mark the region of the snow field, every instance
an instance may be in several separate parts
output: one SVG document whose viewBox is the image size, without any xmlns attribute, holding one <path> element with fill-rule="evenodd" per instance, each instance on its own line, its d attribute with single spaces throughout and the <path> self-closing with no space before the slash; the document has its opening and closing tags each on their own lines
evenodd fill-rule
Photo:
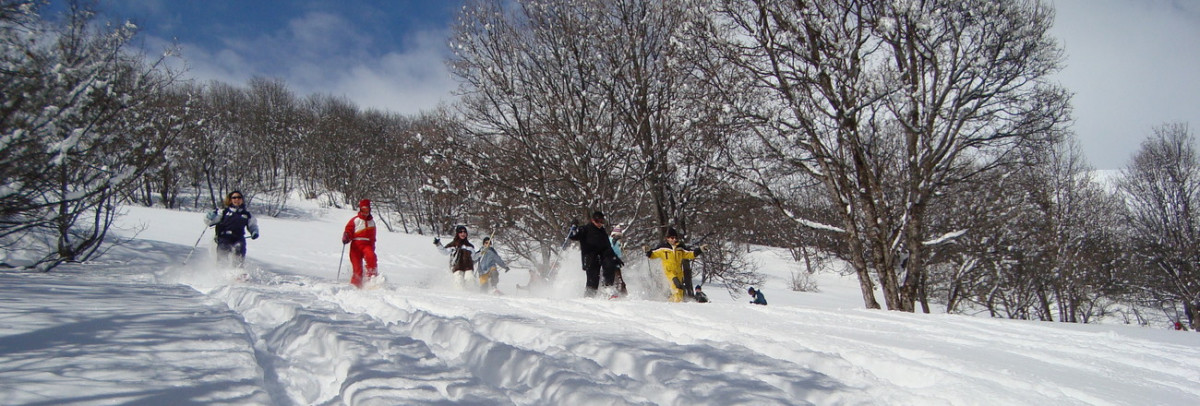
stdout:
<svg viewBox="0 0 1200 406">
<path fill-rule="evenodd" d="M 856 282 L 833 273 L 819 274 L 820 292 L 790 292 L 784 287 L 795 267 L 781 250 L 761 249 L 753 254 L 767 280 L 762 287 L 771 306 L 750 306 L 745 295 L 713 284 L 705 287 L 713 303 L 668 303 L 653 294 L 653 274 L 637 259 L 625 268 L 632 296 L 621 300 L 582 299 L 583 273 L 565 265 L 554 285 L 529 291 L 514 288 L 528 280 L 522 263 L 500 277 L 501 296 L 454 289 L 431 237 L 381 231 L 377 249 L 386 285 L 372 291 L 350 287 L 348 265 L 338 274 L 340 229 L 351 212 L 311 210 L 301 219 L 260 218 L 263 237 L 249 244 L 247 281 L 237 272 L 211 267 L 210 239 L 203 240 L 188 265 L 181 265 L 201 231 L 198 213 L 130 207 L 124 229 L 142 232 L 98 263 L 70 265 L 47 275 L 0 271 L 0 404 L 102 404 L 425 405 L 429 404 L 570 405 L 1089 405 L 1200 404 L 1200 334 L 1121 325 L 1048 323 L 941 314 L 914 314 L 862 309 Z M 562 263 L 577 264 L 576 253 Z"/>
</svg>

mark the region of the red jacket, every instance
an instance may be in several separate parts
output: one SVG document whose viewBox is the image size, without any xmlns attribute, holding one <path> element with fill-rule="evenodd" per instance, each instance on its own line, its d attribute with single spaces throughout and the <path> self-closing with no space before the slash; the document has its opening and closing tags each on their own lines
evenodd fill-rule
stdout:
<svg viewBox="0 0 1200 406">
<path fill-rule="evenodd" d="M 360 214 L 352 218 L 345 227 L 343 238 L 343 242 L 364 242 L 374 246 L 376 239 L 376 229 L 375 224 L 371 215 L 363 216 Z"/>
</svg>

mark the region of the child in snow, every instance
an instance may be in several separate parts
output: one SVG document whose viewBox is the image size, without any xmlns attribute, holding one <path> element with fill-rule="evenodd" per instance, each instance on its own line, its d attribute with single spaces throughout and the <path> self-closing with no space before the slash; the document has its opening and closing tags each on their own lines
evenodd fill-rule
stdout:
<svg viewBox="0 0 1200 406">
<path fill-rule="evenodd" d="M 251 239 L 258 239 L 259 231 L 256 218 L 246 209 L 244 195 L 236 190 L 229 193 L 224 201 L 224 208 L 220 210 L 214 210 L 206 215 L 204 223 L 208 226 L 215 226 L 215 242 L 217 246 L 217 260 L 220 265 L 242 268 L 246 252 L 245 233 L 249 230 Z"/>
<path fill-rule="evenodd" d="M 706 303 L 709 301 L 706 294 L 702 292 L 701 285 L 696 285 L 694 290 L 695 300 L 700 303 Z"/>
<path fill-rule="evenodd" d="M 748 290 L 749 295 L 754 299 L 750 303 L 758 305 L 767 305 L 767 301 L 766 301 L 764 296 L 760 290 L 756 290 L 754 287 L 750 287 Z"/>
<path fill-rule="evenodd" d="M 610 241 L 614 253 L 620 264 L 623 264 L 623 254 L 621 244 L 623 237 L 623 225 L 619 224 L 614 227 L 610 237 Z M 627 295 L 627 286 L 623 280 L 622 271 L 622 266 L 617 265 L 614 276 L 616 293 L 611 297 L 623 297 Z"/>
<path fill-rule="evenodd" d="M 377 257 L 375 253 L 376 229 L 371 212 L 371 200 L 365 198 L 359 202 L 359 212 L 346 225 L 342 239 L 343 244 L 349 244 L 349 257 L 353 270 L 350 283 L 361 289 L 365 281 L 370 281 L 378 276 L 377 267 Z M 364 276 L 364 261 L 365 263 L 365 279 Z"/>
<path fill-rule="evenodd" d="M 472 259 L 476 262 L 477 268 L 476 272 L 479 279 L 481 291 L 487 291 L 490 286 L 492 293 L 500 293 L 497 287 L 499 276 L 498 268 L 503 268 L 506 273 L 511 269 L 500 256 L 497 250 L 493 247 L 490 237 L 486 237 L 481 241 L 482 248 L 474 254 Z"/>
<path fill-rule="evenodd" d="M 648 258 L 662 260 L 663 270 L 671 290 L 670 302 L 682 302 L 685 295 L 686 286 L 683 281 L 682 261 L 694 259 L 702 253 L 702 248 L 692 251 L 679 244 L 679 235 L 673 227 L 668 229 L 664 243 L 660 244 L 652 250 L 645 252 Z"/>
<path fill-rule="evenodd" d="M 466 285 L 466 276 L 467 272 L 473 272 L 474 266 L 473 256 L 475 252 L 475 246 L 469 242 L 467 228 L 463 225 L 458 225 L 455 230 L 455 236 L 453 240 L 444 246 L 441 245 L 440 238 L 435 238 L 434 244 L 442 249 L 443 253 L 451 257 L 450 265 L 455 285 L 460 289 L 465 289 Z"/>
</svg>

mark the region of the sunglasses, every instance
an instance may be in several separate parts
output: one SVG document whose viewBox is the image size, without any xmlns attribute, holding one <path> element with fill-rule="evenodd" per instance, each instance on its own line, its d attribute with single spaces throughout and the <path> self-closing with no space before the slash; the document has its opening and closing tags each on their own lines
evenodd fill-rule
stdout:
<svg viewBox="0 0 1200 406">
<path fill-rule="evenodd" d="M 243 196 L 231 196 L 230 199 L 243 199 Z"/>
</svg>

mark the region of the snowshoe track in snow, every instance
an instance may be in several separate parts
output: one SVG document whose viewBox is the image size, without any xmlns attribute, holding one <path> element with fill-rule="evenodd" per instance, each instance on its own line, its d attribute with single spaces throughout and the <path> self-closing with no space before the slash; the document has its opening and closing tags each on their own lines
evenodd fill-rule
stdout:
<svg viewBox="0 0 1200 406">
<path fill-rule="evenodd" d="M 262 283 L 240 283 L 221 286 L 206 292 L 243 316 L 256 338 L 265 375 L 275 377 L 272 392 L 298 403 L 407 404 L 440 402 L 502 404 L 567 404 L 578 405 L 703 404 L 715 398 L 742 404 L 829 403 L 854 403 L 870 398 L 867 394 L 807 368 L 763 356 L 751 348 L 740 346 L 713 349 L 708 342 L 672 345 L 670 333 L 644 328 L 631 339 L 630 331 L 646 324 L 637 324 L 608 336 L 594 333 L 595 322 L 622 326 L 620 309 L 595 309 L 615 301 L 578 299 L 565 301 L 539 298 L 505 298 L 508 309 L 494 314 L 472 306 L 494 303 L 495 296 L 463 293 L 444 302 L 423 305 L 430 295 L 411 295 L 412 288 L 385 287 L 375 290 L 360 290 L 341 284 L 305 281 L 301 276 L 260 277 Z M 519 309 L 558 306 L 560 314 L 553 320 L 535 319 L 514 314 L 538 314 Z M 681 387 L 677 383 L 697 380 L 722 384 Z M 313 382 L 305 377 L 330 376 L 333 370 L 336 382 Z M 422 309 L 445 309 L 442 315 Z M 669 316 L 662 316 L 667 331 Z M 836 358 L 816 362 L 839 362 Z M 572 327 L 581 322 L 586 328 Z M 597 313 L 612 313 L 598 318 Z"/>
</svg>

